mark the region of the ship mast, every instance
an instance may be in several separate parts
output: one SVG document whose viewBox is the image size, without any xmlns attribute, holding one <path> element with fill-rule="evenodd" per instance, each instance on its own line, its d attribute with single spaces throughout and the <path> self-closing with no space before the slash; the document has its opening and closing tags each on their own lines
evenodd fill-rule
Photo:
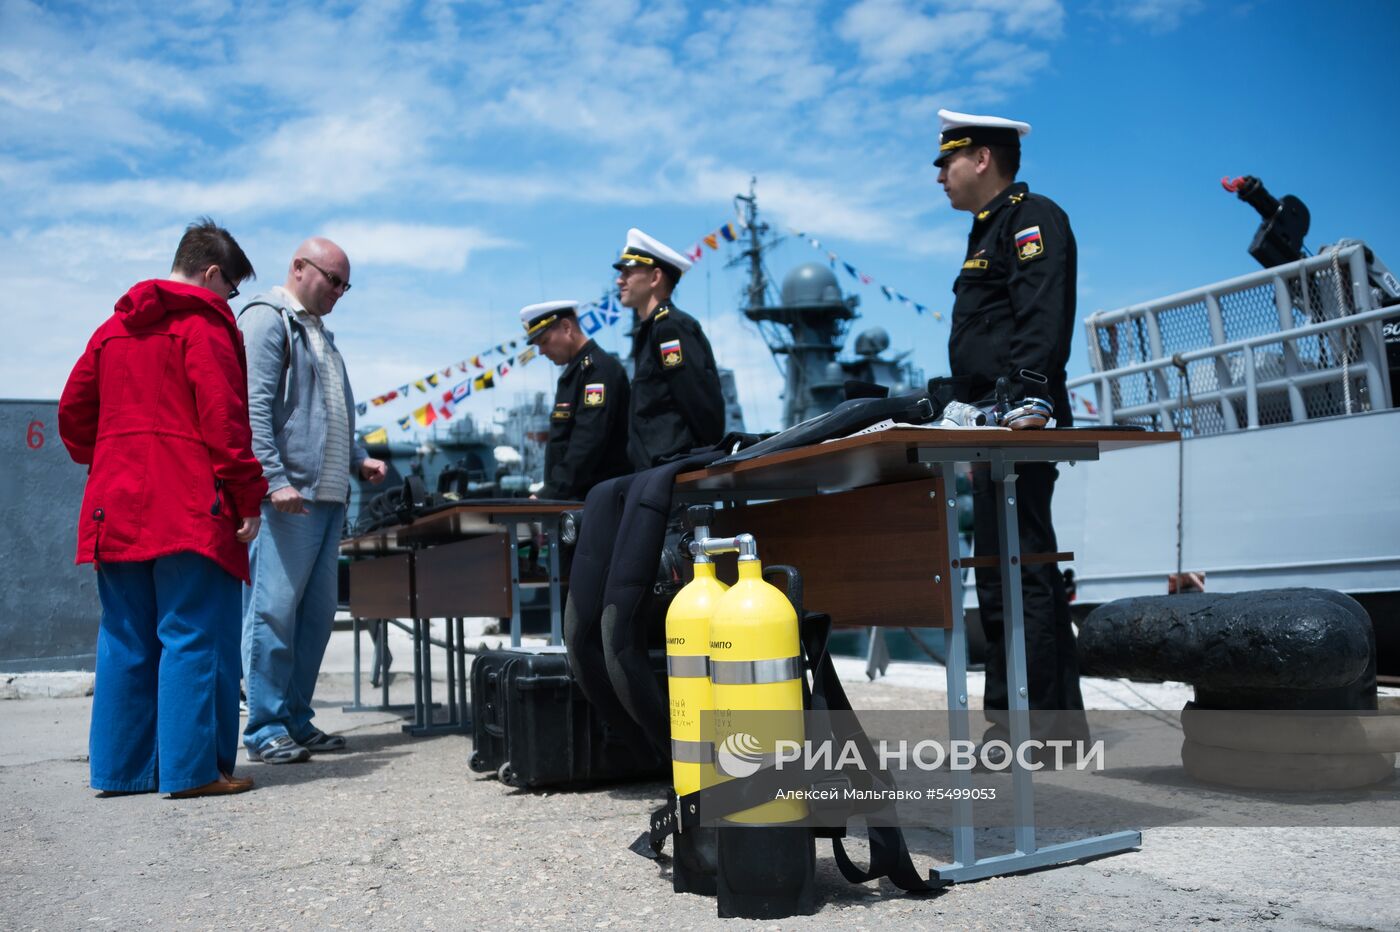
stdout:
<svg viewBox="0 0 1400 932">
<path fill-rule="evenodd" d="M 747 307 L 754 308 L 767 306 L 767 282 L 762 263 L 763 242 L 762 238 L 769 230 L 768 224 L 759 220 L 756 193 L 756 177 L 751 176 L 749 191 L 748 195 L 736 195 L 735 199 L 744 219 L 747 235 L 747 246 L 741 253 L 740 259 L 747 259 L 749 264 L 749 282 L 747 290 Z"/>
</svg>

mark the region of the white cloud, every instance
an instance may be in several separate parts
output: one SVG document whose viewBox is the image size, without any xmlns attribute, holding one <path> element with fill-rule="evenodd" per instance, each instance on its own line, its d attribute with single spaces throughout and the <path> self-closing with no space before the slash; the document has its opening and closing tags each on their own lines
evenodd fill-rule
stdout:
<svg viewBox="0 0 1400 932">
<path fill-rule="evenodd" d="M 438 226 L 393 222 L 333 221 L 325 227 L 325 235 L 345 249 L 355 265 L 389 265 L 422 270 L 456 272 L 465 267 L 472 252 L 480 249 L 509 247 L 517 244 L 475 228 Z"/>
<path fill-rule="evenodd" d="M 1109 9 L 1109 14 L 1137 25 L 1145 26 L 1155 32 L 1166 32 L 1177 28 L 1183 19 L 1203 9 L 1204 5 L 1202 0 L 1113 0 Z"/>
<path fill-rule="evenodd" d="M 274 7 L 207 1 L 190 23 L 172 24 L 147 5 L 117 0 L 85 12 L 15 0 L 0 0 L 0 193 L 10 210 L 0 224 L 8 321 L 23 321 L 21 337 L 66 345 L 89 332 L 89 309 L 111 307 L 113 287 L 163 272 L 182 225 L 206 212 L 230 227 L 268 280 L 304 235 L 322 230 L 345 245 L 356 267 L 375 266 L 375 305 L 419 308 L 469 287 L 492 287 L 472 277 L 491 264 L 478 253 L 556 235 L 555 211 L 597 213 L 615 233 L 623 212 L 722 217 L 754 172 L 769 220 L 849 243 L 877 245 L 902 257 L 957 253 L 964 224 L 952 223 L 928 162 L 936 134 L 932 112 L 941 103 L 973 104 L 999 99 L 1016 75 L 995 69 L 1012 52 L 1023 74 L 1044 69 L 1063 16 L 1058 0 L 864 0 L 842 15 L 806 0 L 718 3 L 700 10 L 677 0 L 465 4 L 396 2 L 335 9 L 297 0 Z M 398 315 L 393 343 L 368 335 L 362 346 L 386 371 L 435 345 L 430 317 Z M 744 366 L 774 372 L 760 341 L 742 325 L 726 328 L 747 341 L 727 348 Z M 507 281 L 492 313 L 541 298 Z M 575 233 L 589 256 L 599 234 L 584 223 Z M 67 321 L 74 336 L 42 333 L 49 320 Z M 59 296 L 66 306 L 35 316 L 45 295 Z M 765 381 L 744 398 L 776 395 Z M 593 274 L 571 269 L 571 284 Z M 464 318 L 444 316 L 449 333 Z"/>
<path fill-rule="evenodd" d="M 268 137 L 235 150 L 200 168 L 212 176 L 206 179 L 191 178 L 195 165 L 175 176 L 70 184 L 32 195 L 35 210 L 80 213 L 143 210 L 178 216 L 203 213 L 232 214 L 295 208 L 306 205 L 322 207 L 357 203 L 399 182 L 408 183 L 418 152 L 415 119 L 393 102 L 373 101 L 361 116 L 325 115 L 289 120 Z"/>
<path fill-rule="evenodd" d="M 943 0 L 933 3 L 910 0 L 863 0 L 847 9 L 840 22 L 839 35 L 855 44 L 864 63 L 863 78 L 880 83 L 909 75 L 917 66 L 937 79 L 960 72 L 968 59 L 978 53 L 980 45 L 1001 35 L 1026 35 L 1049 40 L 1059 36 L 1064 12 L 1058 0 Z"/>
</svg>

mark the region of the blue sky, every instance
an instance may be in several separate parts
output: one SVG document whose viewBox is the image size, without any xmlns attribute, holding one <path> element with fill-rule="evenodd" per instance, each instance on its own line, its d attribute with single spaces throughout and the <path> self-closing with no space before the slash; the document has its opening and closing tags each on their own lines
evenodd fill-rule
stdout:
<svg viewBox="0 0 1400 932">
<path fill-rule="evenodd" d="M 1195 0 L 864 0 L 854 3 L 485 2 L 283 3 L 48 3 L 0 2 L 0 314 L 0 396 L 56 397 L 87 336 L 131 282 L 165 274 L 182 226 L 205 213 L 232 229 L 260 272 L 245 294 L 281 281 L 296 243 L 319 232 L 347 247 L 356 286 L 329 317 L 362 400 L 518 334 L 518 307 L 541 300 L 600 295 L 628 227 L 636 225 L 682 250 L 733 217 L 732 197 L 756 174 L 761 207 L 776 229 L 802 229 L 876 280 L 934 309 L 947 310 L 970 219 L 949 209 L 931 167 L 939 106 L 1030 121 L 1021 178 L 1068 210 L 1080 245 L 1080 316 L 1253 270 L 1245 250 L 1258 219 L 1218 185 L 1221 175 L 1258 174 L 1275 194 L 1298 194 L 1312 208 L 1311 246 L 1358 236 L 1398 267 L 1394 45 L 1400 30 L 1400 2 L 1384 1 L 1202 3 Z M 735 369 L 751 429 L 778 426 L 780 379 L 757 332 L 735 312 L 743 275 L 708 249 L 675 297 L 706 324 L 722 364 Z M 932 375 L 946 370 L 947 327 L 841 274 L 842 286 L 861 296 L 862 328 L 882 325 Z M 479 419 L 534 390 L 551 391 L 556 371 L 539 360 L 464 406 Z M 794 237 L 769 256 L 774 276 L 823 256 Z M 1070 372 L 1088 370 L 1079 332 Z M 621 329 L 603 333 L 605 348 L 622 350 Z"/>
</svg>

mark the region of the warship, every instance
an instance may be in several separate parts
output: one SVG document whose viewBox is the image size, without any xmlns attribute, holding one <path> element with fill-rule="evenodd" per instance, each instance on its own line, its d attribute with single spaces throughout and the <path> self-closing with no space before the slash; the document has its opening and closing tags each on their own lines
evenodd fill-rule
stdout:
<svg viewBox="0 0 1400 932">
<path fill-rule="evenodd" d="M 1130 596 L 1163 594 L 1179 584 L 1221 592 L 1304 586 L 1339 590 L 1361 602 L 1373 620 L 1381 679 L 1394 684 L 1400 676 L 1400 489 L 1393 470 L 1400 451 L 1400 284 L 1364 241 L 1345 238 L 1309 254 L 1302 241 L 1308 230 L 1307 208 L 1293 195 L 1275 200 L 1258 180 L 1247 176 L 1224 183 L 1262 217 L 1249 252 L 1263 268 L 1231 279 L 1114 310 L 1093 312 L 1084 321 L 1092 372 L 1069 382 L 1090 423 L 1128 425 L 1179 431 L 1184 439 L 1172 447 L 1130 450 L 1098 462 L 1062 468 L 1054 502 L 1059 549 L 1073 552 L 1074 613 L 1081 617 L 1096 605 Z"/>
<path fill-rule="evenodd" d="M 1077 620 L 1107 601 L 1201 586 L 1220 593 L 1307 585 L 1347 592 L 1368 610 L 1375 630 L 1381 678 L 1400 683 L 1400 493 L 1392 469 L 1400 457 L 1400 283 L 1364 242 L 1346 238 L 1310 254 L 1304 245 L 1310 220 L 1304 202 L 1292 195 L 1275 199 L 1258 179 L 1246 176 L 1224 184 L 1262 218 L 1248 250 L 1261 270 L 1115 310 L 1093 312 L 1084 321 L 1091 371 L 1068 382 L 1076 402 L 1076 425 L 1128 425 L 1181 432 L 1180 444 L 1136 448 L 1098 462 L 1061 466 L 1054 507 L 1059 548 L 1076 556 L 1065 571 Z M 748 236 L 738 261 L 750 267 L 742 312 L 757 324 L 784 371 L 784 428 L 829 410 L 842 400 L 846 378 L 879 383 L 897 392 L 923 387 L 923 375 L 900 353 L 885 359 L 890 340 L 883 330 L 865 331 L 854 340 L 854 358 L 840 355 L 847 329 L 858 316 L 856 296 L 842 296 L 834 273 L 819 262 L 797 266 L 784 279 L 779 303 L 771 304 L 764 254 L 772 245 L 752 188 L 735 200 L 744 211 Z M 840 648 L 866 654 L 872 677 L 894 657 L 944 659 L 942 631 L 874 631 L 843 636 Z M 964 586 L 972 656 L 981 652 L 974 586 Z M 964 548 L 970 554 L 970 527 L 964 527 Z"/>
<path fill-rule="evenodd" d="M 1400 678 L 1400 492 L 1390 471 L 1400 452 L 1400 283 L 1363 241 L 1344 239 L 1308 254 L 1308 208 L 1293 194 L 1275 199 L 1258 179 L 1246 176 L 1225 185 L 1262 218 L 1248 251 L 1262 268 L 1234 278 L 1114 310 L 1097 310 L 1084 320 L 1091 372 L 1070 380 L 1078 424 L 1130 425 L 1181 432 L 1181 444 L 1137 448 L 1099 462 L 1063 465 L 1054 500 L 1059 548 L 1076 556 L 1065 570 L 1077 619 L 1102 603 L 1186 586 L 1225 592 L 1297 586 L 1333 588 L 1355 597 L 1372 616 L 1382 677 Z M 846 380 L 879 383 L 896 393 L 923 388 L 925 375 L 879 326 L 848 337 L 859 315 L 859 296 L 844 294 L 833 270 L 821 262 L 798 264 L 774 287 L 766 258 L 781 241 L 760 213 L 754 180 L 734 199 L 745 232 L 729 265 L 747 271 L 739 301 L 783 373 L 782 429 L 827 412 L 843 400 Z M 548 402 L 539 392 L 499 411 L 489 431 L 466 419 L 420 441 L 373 448 L 392 464 L 391 478 L 416 473 L 431 488 L 444 466 L 468 464 L 486 492 L 511 473 L 541 480 Z M 843 633 L 836 647 L 868 656 L 872 676 L 892 657 L 943 659 L 941 631 Z M 721 370 L 730 431 L 745 428 L 732 370 Z M 973 658 L 981 652 L 974 586 L 965 586 Z M 970 525 L 963 542 L 970 554 Z"/>
</svg>

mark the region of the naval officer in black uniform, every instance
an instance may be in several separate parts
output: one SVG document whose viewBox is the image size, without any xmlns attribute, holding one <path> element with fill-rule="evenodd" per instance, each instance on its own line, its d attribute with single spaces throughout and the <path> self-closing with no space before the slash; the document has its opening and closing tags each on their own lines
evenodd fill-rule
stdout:
<svg viewBox="0 0 1400 932">
<path fill-rule="evenodd" d="M 634 227 L 629 231 L 623 253 L 615 265 L 621 303 L 635 311 L 631 416 L 629 430 L 629 455 L 636 470 L 647 469 L 676 454 L 717 443 L 724 434 L 725 408 L 714 354 L 697 320 L 671 304 L 671 293 L 692 261 Z"/>
<path fill-rule="evenodd" d="M 1021 138 L 1031 130 L 1025 122 L 941 110 L 940 150 L 933 164 L 952 207 L 974 215 L 966 255 L 956 282 L 949 348 L 951 374 L 964 382 L 960 400 L 975 404 L 995 403 L 996 380 L 1007 377 L 1012 414 L 1001 422 L 1015 429 L 1044 428 L 1054 421 L 1067 426 L 1072 422 L 1065 373 L 1075 316 L 1077 261 L 1076 243 L 1066 213 L 1053 201 L 1015 180 L 1020 167 Z M 1076 647 L 1063 577 L 1055 563 L 1021 566 L 1029 706 L 1032 711 L 1068 710 L 1057 716 L 1032 715 L 1033 737 L 1086 738 Z M 1022 553 L 1057 551 L 1050 508 L 1057 471 L 1053 464 L 1028 463 L 1017 466 L 1017 503 Z M 984 706 L 989 710 L 1008 709 L 1001 584 L 997 567 L 976 570 L 978 602 L 988 644 Z M 978 554 L 997 553 L 996 493 L 986 467 L 974 470 L 975 544 Z M 994 724 L 986 737 L 1006 739 L 1005 716 L 988 715 Z"/>
<path fill-rule="evenodd" d="M 552 301 L 525 307 L 519 312 L 527 337 L 552 364 L 566 366 L 558 381 L 554 407 L 551 414 L 542 498 L 580 500 L 600 481 L 632 472 L 627 455 L 627 424 L 629 408 L 629 384 L 621 364 L 584 333 L 577 318 L 578 301 Z"/>
</svg>

